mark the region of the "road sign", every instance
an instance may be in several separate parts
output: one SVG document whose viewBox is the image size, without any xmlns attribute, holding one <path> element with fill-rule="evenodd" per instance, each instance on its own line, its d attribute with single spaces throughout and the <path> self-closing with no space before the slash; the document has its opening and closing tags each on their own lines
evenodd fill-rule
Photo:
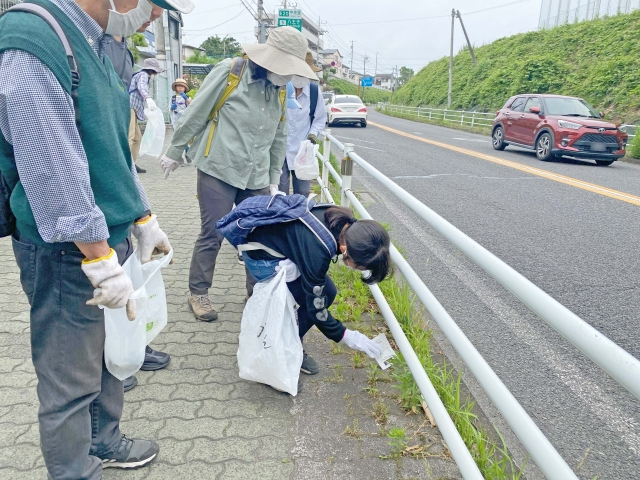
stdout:
<svg viewBox="0 0 640 480">
<path fill-rule="evenodd" d="M 278 18 L 278 27 L 287 26 L 288 26 L 298 29 L 296 30 L 302 31 L 302 26 L 303 22 L 301 18 L 284 18 L 280 17 L 282 18 Z"/>
<path fill-rule="evenodd" d="M 366 87 L 371 87 L 373 84 L 373 77 L 367 76 L 369 77 L 363 77 L 361 80 L 361 86 Z"/>
<path fill-rule="evenodd" d="M 300 19 L 302 13 L 300 9 L 281 9 L 277 12 L 279 17 L 291 18 L 295 18 Z"/>
</svg>

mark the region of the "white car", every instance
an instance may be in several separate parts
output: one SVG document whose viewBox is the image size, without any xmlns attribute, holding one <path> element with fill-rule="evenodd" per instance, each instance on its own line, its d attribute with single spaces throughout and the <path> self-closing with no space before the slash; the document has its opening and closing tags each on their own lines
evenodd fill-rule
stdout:
<svg viewBox="0 0 640 480">
<path fill-rule="evenodd" d="M 367 127 L 367 109 L 359 97 L 355 95 L 335 95 L 328 106 L 328 125 L 331 126 L 340 123 L 359 124 L 363 127 Z"/>
</svg>

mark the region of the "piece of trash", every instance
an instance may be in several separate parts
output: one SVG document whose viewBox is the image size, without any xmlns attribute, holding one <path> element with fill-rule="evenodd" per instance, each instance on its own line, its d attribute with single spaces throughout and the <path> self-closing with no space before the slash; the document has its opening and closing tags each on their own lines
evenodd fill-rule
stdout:
<svg viewBox="0 0 640 480">
<path fill-rule="evenodd" d="M 371 340 L 376 343 L 382 352 L 375 358 L 380 367 L 384 370 L 388 369 L 392 365 L 387 361 L 396 355 L 384 333 L 380 334 Z"/>
</svg>

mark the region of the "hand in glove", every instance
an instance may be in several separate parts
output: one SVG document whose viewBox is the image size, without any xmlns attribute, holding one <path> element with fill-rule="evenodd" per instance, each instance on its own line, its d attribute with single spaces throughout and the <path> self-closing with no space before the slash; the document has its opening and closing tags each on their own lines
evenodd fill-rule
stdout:
<svg viewBox="0 0 640 480">
<path fill-rule="evenodd" d="M 170 253 L 171 247 L 167 235 L 160 229 L 156 215 L 152 215 L 147 218 L 134 223 L 132 232 L 138 241 L 140 252 L 141 263 L 144 264 L 151 261 L 152 255 L 163 253 L 166 255 Z"/>
<path fill-rule="evenodd" d="M 275 267 L 276 272 L 280 272 L 284 268 L 286 271 L 286 282 L 292 282 L 296 280 L 300 276 L 300 272 L 296 264 L 289 260 L 290 259 L 286 259 L 279 262 L 278 266 Z"/>
<path fill-rule="evenodd" d="M 343 341 L 348 347 L 354 350 L 358 350 L 366 353 L 369 357 L 374 358 L 380 354 L 381 352 L 377 344 L 361 333 L 360 332 L 347 329 L 344 334 Z"/>
<path fill-rule="evenodd" d="M 146 104 L 148 109 L 152 111 L 156 110 L 157 107 L 156 104 L 153 99 L 149 97 L 149 98 L 146 99 Z"/>
<path fill-rule="evenodd" d="M 176 161 L 170 158 L 165 155 L 163 155 L 160 160 L 160 165 L 164 173 L 165 180 L 168 178 L 170 173 L 178 168 L 180 164 Z"/>
<path fill-rule="evenodd" d="M 316 145 L 317 143 L 317 139 L 316 135 L 312 134 L 309 134 L 307 138 L 313 145 Z"/>
<path fill-rule="evenodd" d="M 269 187 L 270 195 L 272 196 L 277 194 L 278 192 L 278 185 L 274 184 L 270 184 Z"/>
<path fill-rule="evenodd" d="M 100 292 L 85 304 L 89 305 L 102 305 L 107 308 L 114 309 L 122 308 L 126 306 L 127 316 L 129 320 L 135 320 L 136 312 L 135 300 L 129 300 L 129 297 L 135 292 L 131 281 L 119 263 L 115 252 L 112 248 L 109 255 L 91 261 L 86 259 L 82 261 L 81 268 L 92 284 Z"/>
<path fill-rule="evenodd" d="M 177 104 L 176 102 L 172 102 L 171 105 L 171 111 L 174 111 L 174 113 L 177 109 Z"/>
</svg>

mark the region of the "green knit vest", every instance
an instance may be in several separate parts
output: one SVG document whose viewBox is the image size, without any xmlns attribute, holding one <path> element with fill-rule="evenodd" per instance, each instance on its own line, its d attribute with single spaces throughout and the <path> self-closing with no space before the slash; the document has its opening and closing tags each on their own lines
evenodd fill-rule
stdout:
<svg viewBox="0 0 640 480">
<path fill-rule="evenodd" d="M 104 214 L 110 235 L 108 242 L 112 247 L 125 239 L 134 220 L 142 216 L 145 210 L 131 172 L 132 161 L 128 140 L 128 128 L 130 117 L 129 97 L 107 56 L 100 60 L 78 28 L 61 10 L 47 0 L 30 0 L 30 2 L 44 6 L 54 15 L 65 32 L 74 51 L 80 75 L 80 85 L 77 90 L 79 101 L 80 135 L 88 163 L 91 186 L 96 204 Z M 71 94 L 71 73 L 62 43 L 47 23 L 35 15 L 29 13 L 14 12 L 4 15 L 0 20 L 0 52 L 13 49 L 25 51 L 35 56 L 51 70 L 65 91 Z M 12 191 L 10 205 L 16 219 L 16 225 L 21 234 L 40 244 L 44 242 L 38 231 L 32 210 L 18 175 L 12 147 L 0 133 L 0 168 Z M 50 198 L 49 202 L 56 202 L 57 198 Z M 32 99 L 24 98 L 25 105 Z"/>
</svg>

